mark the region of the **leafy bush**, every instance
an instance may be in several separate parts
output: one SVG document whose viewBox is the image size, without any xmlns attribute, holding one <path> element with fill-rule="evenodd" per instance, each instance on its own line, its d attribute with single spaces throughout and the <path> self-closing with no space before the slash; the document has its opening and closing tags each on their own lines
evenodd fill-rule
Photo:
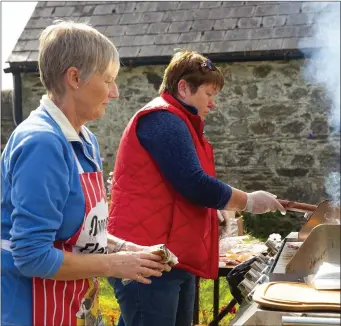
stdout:
<svg viewBox="0 0 341 326">
<path fill-rule="evenodd" d="M 251 234 L 255 237 L 265 241 L 271 233 L 277 233 L 281 234 L 282 238 L 286 236 L 291 232 L 295 232 L 300 230 L 303 225 L 305 221 L 303 214 L 298 213 L 288 212 L 284 217 L 281 213 L 277 211 L 273 213 L 271 212 L 260 214 L 243 213 L 244 227 L 245 231 Z"/>
</svg>

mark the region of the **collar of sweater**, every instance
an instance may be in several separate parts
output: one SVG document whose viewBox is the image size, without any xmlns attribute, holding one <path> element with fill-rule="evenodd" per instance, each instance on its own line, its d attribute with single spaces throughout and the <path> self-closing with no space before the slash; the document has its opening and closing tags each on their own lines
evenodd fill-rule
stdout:
<svg viewBox="0 0 341 326">
<path fill-rule="evenodd" d="M 178 108 L 181 107 L 184 114 L 186 114 L 190 120 L 193 126 L 196 130 L 199 135 L 205 134 L 204 133 L 204 122 L 200 116 L 198 114 L 198 110 L 194 107 L 186 104 L 176 98 L 170 94 L 166 92 L 162 92 L 160 95 L 166 102 Z"/>
<path fill-rule="evenodd" d="M 180 104 L 181 102 L 181 105 L 191 113 L 195 115 L 198 115 L 198 111 L 196 107 L 189 105 L 175 97 L 174 97 Z"/>
</svg>

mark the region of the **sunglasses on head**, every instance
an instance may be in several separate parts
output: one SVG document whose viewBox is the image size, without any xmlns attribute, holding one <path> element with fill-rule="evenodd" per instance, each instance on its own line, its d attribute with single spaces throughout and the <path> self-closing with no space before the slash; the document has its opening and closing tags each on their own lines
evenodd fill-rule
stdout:
<svg viewBox="0 0 341 326">
<path fill-rule="evenodd" d="M 211 71 L 215 71 L 217 70 L 215 66 L 213 64 L 211 60 L 207 59 L 205 61 L 200 64 L 201 69 L 203 73 L 207 72 L 207 70 Z M 180 81 L 185 75 L 187 75 L 194 72 L 192 71 L 185 71 L 179 78 Z"/>
<path fill-rule="evenodd" d="M 204 61 L 201 65 L 202 68 L 206 68 L 212 71 L 216 70 L 216 69 L 211 60 L 208 59 Z"/>
</svg>

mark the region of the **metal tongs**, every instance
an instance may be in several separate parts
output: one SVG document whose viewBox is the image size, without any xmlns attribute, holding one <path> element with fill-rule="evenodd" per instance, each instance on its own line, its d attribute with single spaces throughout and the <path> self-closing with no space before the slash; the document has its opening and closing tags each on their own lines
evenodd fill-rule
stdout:
<svg viewBox="0 0 341 326">
<path fill-rule="evenodd" d="M 278 199 L 278 202 L 282 205 L 285 210 L 290 211 L 304 213 L 308 213 L 308 214 L 313 212 L 317 209 L 317 205 L 315 205 L 303 203 L 292 201 Z"/>
</svg>

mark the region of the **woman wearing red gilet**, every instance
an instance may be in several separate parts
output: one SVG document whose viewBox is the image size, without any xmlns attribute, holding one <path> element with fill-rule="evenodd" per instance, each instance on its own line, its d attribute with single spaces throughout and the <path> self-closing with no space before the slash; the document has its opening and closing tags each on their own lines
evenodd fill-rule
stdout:
<svg viewBox="0 0 341 326">
<path fill-rule="evenodd" d="M 209 112 L 215 108 L 215 96 L 222 89 L 224 82 L 223 74 L 210 60 L 195 52 L 183 51 L 175 54 L 165 71 L 162 84 L 159 91 L 160 95 L 135 114 L 128 124 L 123 134 L 117 154 L 112 181 L 112 199 L 109 215 L 108 232 L 114 235 L 141 245 L 151 245 L 164 242 L 178 258 L 179 263 L 170 273 L 166 273 L 149 287 L 134 283 L 124 287 L 118 279 L 111 279 L 122 313 L 119 325 L 134 326 L 190 326 L 193 313 L 194 295 L 195 290 L 194 281 L 195 275 L 206 278 L 216 278 L 218 271 L 218 229 L 217 210 L 243 210 L 255 213 L 262 213 L 267 211 L 284 210 L 274 196 L 266 192 L 262 191 L 247 194 L 222 182 L 215 177 L 215 170 L 213 150 L 204 135 L 204 121 Z"/>
</svg>

